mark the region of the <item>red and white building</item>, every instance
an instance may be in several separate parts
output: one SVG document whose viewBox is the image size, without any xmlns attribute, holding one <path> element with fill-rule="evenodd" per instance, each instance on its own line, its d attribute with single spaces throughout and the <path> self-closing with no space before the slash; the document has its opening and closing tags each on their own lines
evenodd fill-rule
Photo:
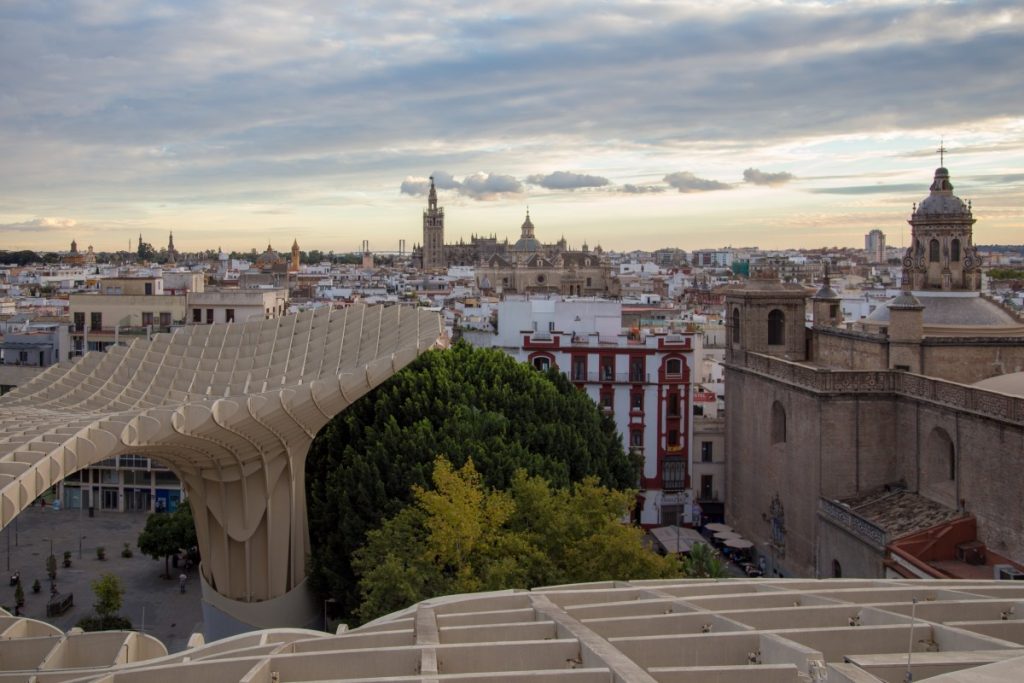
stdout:
<svg viewBox="0 0 1024 683">
<path fill-rule="evenodd" d="M 583 299 L 563 300 L 556 298 L 505 300 L 498 305 L 498 335 L 472 335 L 470 341 L 503 349 L 509 354 L 542 370 L 555 366 L 613 417 L 626 449 L 642 455 L 643 465 L 639 482 L 638 520 L 646 527 L 691 522 L 690 457 L 692 446 L 691 377 L 695 368 L 695 345 L 700 344 L 700 333 L 644 329 L 623 330 L 620 302 Z"/>
</svg>

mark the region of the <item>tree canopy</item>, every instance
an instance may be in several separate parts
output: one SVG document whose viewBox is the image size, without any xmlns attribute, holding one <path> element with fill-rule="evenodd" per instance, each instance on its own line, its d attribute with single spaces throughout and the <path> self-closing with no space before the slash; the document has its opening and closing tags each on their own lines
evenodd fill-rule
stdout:
<svg viewBox="0 0 1024 683">
<path fill-rule="evenodd" d="M 433 491 L 417 486 L 413 490 L 414 502 L 368 534 L 367 544 L 356 553 L 354 565 L 361 577 L 359 586 L 362 602 L 355 614 L 361 620 L 371 619 L 433 596 L 465 592 L 614 579 L 662 578 L 679 575 L 680 565 L 674 558 L 662 557 L 644 548 L 641 529 L 620 522 L 635 502 L 632 492 L 611 490 L 599 485 L 595 477 L 588 477 L 568 488 L 552 489 L 543 478 L 516 471 L 508 490 L 488 489 L 471 459 L 457 471 L 442 457 L 434 462 Z"/>
<path fill-rule="evenodd" d="M 351 563 L 352 554 L 365 544 L 368 533 L 413 501 L 412 486 L 429 489 L 436 456 L 443 455 L 458 469 L 472 457 L 484 486 L 507 490 L 520 468 L 561 488 L 593 475 L 601 485 L 618 490 L 636 483 L 636 466 L 624 452 L 612 420 L 602 415 L 594 403 L 557 372 L 541 373 L 497 350 L 474 348 L 460 342 L 447 351 L 429 352 L 336 417 L 320 433 L 311 446 L 307 462 L 307 489 L 311 538 L 315 538 L 309 571 L 314 590 L 337 599 L 339 611 L 349 616 L 359 603 L 358 577 Z"/>
<path fill-rule="evenodd" d="M 90 584 L 96 599 L 94 604 L 95 616 L 86 616 L 79 620 L 76 625 L 86 631 L 119 630 L 131 629 L 131 619 L 119 616 L 118 612 L 121 608 L 123 603 L 124 589 L 120 578 L 110 573 L 104 573 Z"/>
<path fill-rule="evenodd" d="M 165 578 L 170 578 L 169 558 L 181 550 L 189 550 L 198 544 L 190 504 L 184 500 L 174 513 L 159 512 L 150 514 L 147 519 L 146 524 L 137 541 L 140 551 L 154 559 L 165 558 Z"/>
</svg>

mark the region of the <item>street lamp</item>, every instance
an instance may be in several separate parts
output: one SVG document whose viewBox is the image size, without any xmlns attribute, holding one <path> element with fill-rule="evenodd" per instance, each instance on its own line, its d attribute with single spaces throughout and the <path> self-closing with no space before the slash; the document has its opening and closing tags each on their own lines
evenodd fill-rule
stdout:
<svg viewBox="0 0 1024 683">
<path fill-rule="evenodd" d="M 328 604 L 336 604 L 337 600 L 333 598 L 328 598 L 324 600 L 324 631 L 329 632 L 327 608 Z"/>
<path fill-rule="evenodd" d="M 81 535 L 79 539 L 79 559 L 82 559 L 83 555 L 82 554 L 82 541 L 88 536 L 82 535 Z"/>
</svg>

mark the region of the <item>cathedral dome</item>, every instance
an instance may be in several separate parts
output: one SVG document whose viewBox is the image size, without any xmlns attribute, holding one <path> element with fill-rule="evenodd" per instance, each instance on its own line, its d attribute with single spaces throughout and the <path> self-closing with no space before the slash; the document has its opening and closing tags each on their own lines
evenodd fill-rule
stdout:
<svg viewBox="0 0 1024 683">
<path fill-rule="evenodd" d="M 970 209 L 960 198 L 953 194 L 953 189 L 948 169 L 941 167 L 936 169 L 929 196 L 920 202 L 915 212 L 915 217 L 927 214 L 970 214 Z"/>
<path fill-rule="evenodd" d="M 922 306 L 924 331 L 926 336 L 956 337 L 961 336 L 1018 336 L 1024 333 L 1024 325 L 1004 308 L 976 292 L 952 292 L 916 291 L 909 295 L 904 293 L 878 307 L 863 321 L 865 328 L 874 329 L 888 325 L 890 321 L 890 309 Z"/>
</svg>

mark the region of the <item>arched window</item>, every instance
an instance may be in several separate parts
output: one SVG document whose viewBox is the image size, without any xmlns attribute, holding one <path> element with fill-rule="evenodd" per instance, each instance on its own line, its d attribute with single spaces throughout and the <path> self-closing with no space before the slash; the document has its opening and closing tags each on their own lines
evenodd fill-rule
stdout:
<svg viewBox="0 0 1024 683">
<path fill-rule="evenodd" d="M 785 315 L 780 309 L 773 309 L 768 316 L 768 345 L 783 345 L 785 342 Z"/>
<path fill-rule="evenodd" d="M 938 239 L 931 239 L 929 247 L 929 258 L 930 262 L 940 262 L 940 247 Z"/>
<path fill-rule="evenodd" d="M 787 433 L 786 412 L 780 402 L 776 401 L 772 404 L 771 413 L 771 440 L 773 444 L 778 443 L 785 443 L 787 439 Z"/>
<path fill-rule="evenodd" d="M 957 262 L 960 260 L 961 248 L 961 243 L 959 239 L 953 239 L 951 243 L 951 247 L 950 251 L 951 255 L 950 257 L 952 262 Z"/>
<path fill-rule="evenodd" d="M 738 308 L 734 308 L 732 315 L 732 339 L 733 343 L 740 343 L 740 313 Z"/>
<path fill-rule="evenodd" d="M 672 376 L 678 376 L 682 374 L 682 365 L 680 359 L 668 359 L 666 367 L 666 374 Z"/>
<path fill-rule="evenodd" d="M 550 366 L 550 359 L 546 356 L 536 356 L 532 362 L 535 368 L 540 371 L 547 371 Z"/>
<path fill-rule="evenodd" d="M 842 578 L 842 568 L 840 563 L 837 559 L 833 559 L 832 565 L 833 573 L 833 578 Z"/>
</svg>

